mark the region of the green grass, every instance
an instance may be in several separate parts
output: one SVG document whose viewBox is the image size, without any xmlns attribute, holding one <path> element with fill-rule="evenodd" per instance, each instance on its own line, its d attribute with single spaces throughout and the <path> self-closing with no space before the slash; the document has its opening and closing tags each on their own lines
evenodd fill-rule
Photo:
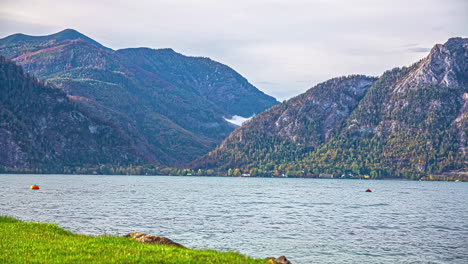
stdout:
<svg viewBox="0 0 468 264">
<path fill-rule="evenodd" d="M 255 259 L 247 257 L 235 252 L 219 252 L 211 250 L 197 250 L 150 244 L 143 244 L 129 238 L 114 236 L 90 236 L 71 233 L 54 224 L 27 222 L 20 221 L 10 217 L 0 216 L 0 263 L 169 263 L 185 264 L 198 263 L 218 263 L 222 264 L 233 263 L 239 264 L 246 263 L 265 264 L 269 262 L 264 259 Z"/>
</svg>

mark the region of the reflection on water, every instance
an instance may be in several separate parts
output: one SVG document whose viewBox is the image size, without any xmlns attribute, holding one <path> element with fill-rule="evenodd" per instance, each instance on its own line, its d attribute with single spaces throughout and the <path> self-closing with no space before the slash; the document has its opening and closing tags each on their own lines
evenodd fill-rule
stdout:
<svg viewBox="0 0 468 264">
<path fill-rule="evenodd" d="M 72 231 L 89 234 L 123 234 L 134 231 L 166 236 L 188 247 L 239 251 L 248 255 L 260 257 L 285 255 L 295 263 L 468 263 L 468 183 L 390 181 L 242 178 L 123 176 L 19 175 L 0 175 L 0 214 L 16 217 L 24 220 L 52 222 Z M 37 184 L 42 188 L 38 191 L 28 190 L 31 184 Z M 368 188 L 373 189 L 372 193 L 363 192 Z"/>
</svg>

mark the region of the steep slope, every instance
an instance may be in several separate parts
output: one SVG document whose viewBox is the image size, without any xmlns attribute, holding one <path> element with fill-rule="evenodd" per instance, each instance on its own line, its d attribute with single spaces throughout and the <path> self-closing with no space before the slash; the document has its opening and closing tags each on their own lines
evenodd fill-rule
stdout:
<svg viewBox="0 0 468 264">
<path fill-rule="evenodd" d="M 115 126 L 90 115 L 82 110 L 59 89 L 49 87 L 24 72 L 20 67 L 0 56 L 0 165 L 11 168 L 59 168 L 65 166 L 80 166 L 104 164 L 126 165 L 144 162 L 142 158 L 138 156 L 127 138 L 121 134 Z"/>
<path fill-rule="evenodd" d="M 371 174 L 376 177 L 393 175 L 409 177 L 414 177 L 422 173 L 439 173 L 450 170 L 466 169 L 466 152 L 467 110 L 465 106 L 468 89 L 468 39 L 454 38 L 449 40 L 443 45 L 436 45 L 427 57 L 409 68 L 394 69 L 385 73 L 371 89 L 347 122 L 347 126 L 340 135 L 309 159 L 310 162 L 319 163 L 324 160 L 329 161 L 342 170 L 352 167 L 355 173 Z"/>
<path fill-rule="evenodd" d="M 260 92 L 231 69 L 225 67 L 225 73 L 211 79 L 207 77 L 216 75 L 213 71 L 217 67 L 222 68 L 220 63 L 212 62 L 207 64 L 216 66 L 206 66 L 207 59 L 186 57 L 172 51 L 167 55 L 165 50 L 133 49 L 114 51 L 73 30 L 66 30 L 49 36 L 37 37 L 14 35 L 0 40 L 0 53 L 5 54 L 34 75 L 63 89 L 69 96 L 94 114 L 113 122 L 132 139 L 139 152 L 151 161 L 172 166 L 181 166 L 206 153 L 212 149 L 234 129 L 233 125 L 225 121 L 224 117 L 228 118 L 234 115 L 252 115 L 275 104 L 276 100 Z M 238 98 L 244 96 L 259 102 L 254 109 L 245 112 L 229 109 L 230 104 L 237 105 Z M 217 100 L 203 93 L 212 95 L 217 93 L 224 101 Z M 203 81 L 198 73 L 206 75 Z M 229 93 L 237 95 L 232 97 Z"/>
<path fill-rule="evenodd" d="M 357 75 L 332 79 L 310 89 L 305 93 L 291 99 L 280 105 L 275 106 L 255 117 L 245 124 L 237 129 L 214 151 L 194 164 L 208 163 L 203 166 L 227 168 L 246 167 L 269 164 L 269 169 L 275 164 L 281 164 L 301 160 L 307 154 L 328 141 L 330 137 L 340 126 L 356 107 L 361 99 L 378 78 Z"/>
<path fill-rule="evenodd" d="M 121 55 L 127 62 L 137 65 L 141 68 L 156 74 L 161 78 L 177 86 L 185 89 L 194 91 L 204 98 L 208 101 L 213 103 L 213 108 L 218 108 L 229 117 L 235 115 L 247 117 L 257 114 L 278 103 L 273 97 L 266 95 L 257 89 L 252 85 L 242 76 L 227 66 L 208 58 L 190 57 L 174 52 L 172 49 L 162 49 L 156 50 L 145 48 L 134 48 L 118 50 L 117 54 Z"/>
<path fill-rule="evenodd" d="M 13 59 L 22 65 L 26 70 L 63 89 L 67 94 L 93 113 L 115 123 L 131 138 L 141 154 L 154 161 L 169 165 L 175 165 L 177 161 L 187 162 L 194 157 L 202 155 L 215 145 L 214 140 L 206 137 L 202 132 L 203 128 L 211 135 L 218 136 L 219 140 L 231 131 L 233 127 L 222 120 L 222 114 L 202 107 L 207 104 L 193 94 L 188 93 L 176 87 L 137 67 L 130 68 L 120 63 L 119 59 L 112 54 L 82 40 L 66 40 L 52 47 L 23 54 Z M 221 125 L 210 128 L 211 124 L 216 117 L 220 120 Z M 187 123 L 190 127 L 180 127 Z M 173 120 L 174 115 L 179 119 Z"/>
<path fill-rule="evenodd" d="M 467 170 L 466 144 L 468 93 L 468 39 L 455 38 L 442 45 L 435 45 L 428 57 L 410 67 L 397 68 L 385 73 L 369 88 L 370 79 L 366 90 L 361 88 L 362 96 L 350 101 L 340 99 L 346 94 L 346 89 L 337 89 L 338 94 L 330 96 L 319 90 L 321 86 L 333 81 L 326 82 L 287 102 L 264 112 L 239 128 L 215 150 L 195 163 L 199 167 L 239 168 L 267 174 L 275 173 L 280 174 L 305 175 L 309 173 L 368 174 L 373 177 L 404 177 L 413 178 L 428 173 L 439 173 L 452 170 Z M 320 106 L 327 107 L 330 103 L 330 98 L 334 98 L 338 106 L 347 106 L 342 115 L 339 111 L 322 112 Z M 333 113 L 330 120 L 337 120 L 327 130 L 327 113 Z M 311 126 L 312 122 L 306 120 L 314 120 L 317 125 Z"/>
</svg>

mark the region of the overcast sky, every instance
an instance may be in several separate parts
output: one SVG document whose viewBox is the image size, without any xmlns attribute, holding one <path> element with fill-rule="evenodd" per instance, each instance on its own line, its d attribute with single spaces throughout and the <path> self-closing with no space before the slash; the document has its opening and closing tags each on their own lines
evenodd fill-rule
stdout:
<svg viewBox="0 0 468 264">
<path fill-rule="evenodd" d="M 430 48 L 437 43 L 444 43 L 448 38 L 456 36 L 468 37 L 468 0 L 264 0 L 133 0 L 129 1 L 109 0 L 0 0 L 0 38 L 19 32 L 31 35 L 47 35 L 70 27 L 113 49 L 132 47 L 171 48 L 186 55 L 208 57 L 228 65 L 240 73 L 261 90 L 281 100 L 289 98 L 303 92 L 312 86 L 333 77 L 351 74 L 381 75 L 387 69 L 411 64 L 426 56 Z"/>
</svg>

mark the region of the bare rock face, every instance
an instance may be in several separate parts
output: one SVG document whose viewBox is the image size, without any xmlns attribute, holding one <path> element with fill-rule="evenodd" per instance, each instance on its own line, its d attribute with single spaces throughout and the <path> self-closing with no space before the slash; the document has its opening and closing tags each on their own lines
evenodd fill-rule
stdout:
<svg viewBox="0 0 468 264">
<path fill-rule="evenodd" d="M 398 84 L 395 90 L 397 92 L 402 92 L 417 87 L 428 85 L 439 85 L 451 87 L 457 87 L 464 84 L 459 83 L 460 76 L 466 74 L 468 66 L 467 60 L 468 56 L 468 39 L 464 38 L 451 38 L 444 44 L 435 45 L 428 56 L 420 62 L 418 68 L 413 71 L 403 80 Z"/>
<path fill-rule="evenodd" d="M 167 238 L 148 234 L 140 232 L 132 232 L 128 234 L 123 237 L 128 237 L 133 238 L 139 242 L 142 243 L 152 244 L 165 245 L 179 247 L 183 248 L 185 247 Z"/>
<path fill-rule="evenodd" d="M 272 264 L 292 264 L 285 256 L 281 256 L 277 258 L 271 258 L 267 259 L 270 261 L 267 263 Z"/>
<path fill-rule="evenodd" d="M 304 94 L 296 97 L 288 101 L 286 105 L 274 122 L 275 126 L 271 131 L 276 131 L 281 137 L 300 144 L 309 144 L 317 146 L 328 140 L 331 132 L 338 127 L 341 122 L 346 119 L 358 104 L 360 100 L 377 79 L 377 78 L 359 75 L 353 76 L 335 78 L 320 84 L 310 89 Z M 304 129 L 305 125 L 309 129 Z"/>
</svg>

